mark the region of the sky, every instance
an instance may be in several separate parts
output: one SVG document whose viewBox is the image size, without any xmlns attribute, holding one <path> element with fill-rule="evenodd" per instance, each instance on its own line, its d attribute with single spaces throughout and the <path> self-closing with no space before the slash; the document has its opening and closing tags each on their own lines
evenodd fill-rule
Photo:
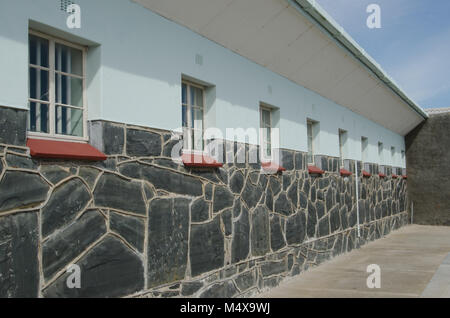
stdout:
<svg viewBox="0 0 450 318">
<path fill-rule="evenodd" d="M 346 31 L 387 73 L 411 98 L 423 108 L 450 107 L 450 0 L 316 0 Z M 370 14 L 365 11 L 370 4 L 378 4 L 381 10 L 381 28 L 368 29 L 366 21 Z"/>
</svg>

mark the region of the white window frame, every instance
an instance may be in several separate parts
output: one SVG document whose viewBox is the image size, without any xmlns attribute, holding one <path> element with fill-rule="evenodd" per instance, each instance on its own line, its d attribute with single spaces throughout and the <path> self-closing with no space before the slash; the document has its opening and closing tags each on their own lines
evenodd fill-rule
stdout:
<svg viewBox="0 0 450 318">
<path fill-rule="evenodd" d="M 86 65 L 88 48 L 85 46 L 75 44 L 71 42 L 36 31 L 29 29 L 29 35 L 33 35 L 45 39 L 49 41 L 49 52 L 49 67 L 44 67 L 28 63 L 28 73 L 30 67 L 47 71 L 49 72 L 49 99 L 48 103 L 49 111 L 48 110 L 49 117 L 48 121 L 49 129 L 49 133 L 35 132 L 27 130 L 27 136 L 38 139 L 67 141 L 80 142 L 89 142 L 87 122 L 88 120 L 88 109 L 86 83 Z M 82 110 L 83 114 L 83 136 L 75 136 L 56 134 L 55 120 L 56 104 L 55 100 L 56 96 L 55 79 L 56 70 L 55 61 L 55 45 L 56 43 L 77 49 L 82 51 L 82 76 L 62 72 L 58 71 L 60 74 L 78 78 L 82 80 L 82 86 L 83 92 L 82 96 L 83 104 Z M 32 99 L 28 95 L 28 102 L 43 103 L 40 100 Z M 72 107 L 69 105 L 61 105 L 65 107 Z M 29 42 L 27 44 L 29 47 Z"/>
<path fill-rule="evenodd" d="M 338 129 L 338 135 L 339 151 L 339 155 L 340 167 L 343 168 L 344 166 L 344 159 L 345 161 L 344 154 L 345 156 L 344 152 L 346 147 L 346 140 L 343 140 L 344 137 L 347 138 L 347 131 L 343 129 Z"/>
<path fill-rule="evenodd" d="M 307 145 L 308 149 L 307 158 L 307 164 L 310 165 L 315 165 L 314 158 L 316 150 L 316 139 L 314 135 L 315 133 L 315 128 L 316 130 L 320 122 L 308 118 L 307 121 Z M 309 130 L 308 126 L 312 127 L 311 128 L 311 155 L 308 153 L 310 153 L 309 144 Z"/>
<path fill-rule="evenodd" d="M 273 143 L 272 136 L 273 123 L 272 119 L 273 113 L 273 108 L 271 108 L 265 105 L 261 104 L 260 105 L 260 127 L 261 131 L 260 136 L 260 155 L 264 162 L 265 161 L 264 159 L 269 159 L 269 158 L 267 158 L 266 145 L 266 141 L 264 140 L 264 136 L 265 136 L 264 132 L 262 129 L 267 127 L 263 127 L 263 111 L 265 111 L 269 112 L 269 119 L 270 139 L 270 160 L 271 158 L 272 160 L 273 150 L 273 146 L 272 148 Z"/>
<path fill-rule="evenodd" d="M 384 165 L 384 146 L 383 142 L 378 142 L 378 157 L 379 165 Z"/>
<path fill-rule="evenodd" d="M 205 122 L 205 102 L 206 104 L 205 88 L 203 85 L 197 84 L 187 80 L 182 80 L 181 89 L 182 93 L 182 87 L 184 83 L 187 87 L 186 104 L 183 103 L 183 100 L 181 100 L 181 113 L 184 105 L 186 107 L 187 123 L 187 128 L 189 131 L 188 139 L 187 144 L 188 142 L 188 146 L 186 149 L 183 141 L 183 146 L 182 153 L 197 153 L 201 154 L 205 153 L 205 145 L 206 141 L 204 140 Z M 202 106 L 202 128 L 201 132 L 202 138 L 202 150 L 192 148 L 194 147 L 191 134 L 195 130 L 193 126 L 191 114 L 191 110 L 192 106 L 190 103 L 190 87 L 194 87 L 202 90 L 202 101 L 203 105 Z M 184 131 L 185 127 L 182 127 L 183 131 L 183 139 L 184 137 Z"/>
</svg>

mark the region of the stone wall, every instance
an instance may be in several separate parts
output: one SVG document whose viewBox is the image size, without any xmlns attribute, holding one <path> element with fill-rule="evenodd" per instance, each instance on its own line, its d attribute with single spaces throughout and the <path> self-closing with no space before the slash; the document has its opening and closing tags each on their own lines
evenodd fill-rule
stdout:
<svg viewBox="0 0 450 318">
<path fill-rule="evenodd" d="M 428 120 L 423 123 L 406 136 L 406 154 L 408 170 L 408 191 L 411 198 L 414 198 L 414 223 L 429 225 L 443 225 L 450 226 L 450 125 L 450 112 L 445 113 L 431 114 Z"/>
<path fill-rule="evenodd" d="M 0 297 L 117 297 L 121 296 L 160 297 L 190 296 L 199 297 L 236 297 L 249 296 L 277 285 L 285 278 L 296 275 L 335 256 L 377 239 L 408 222 L 406 180 L 379 177 L 359 178 L 361 237 L 357 238 L 357 223 L 354 175 L 345 179 L 338 174 L 338 159 L 322 156 L 315 159 L 326 172 L 322 177 L 308 175 L 305 153 L 283 150 L 283 166 L 288 170 L 280 175 L 260 174 L 260 164 L 228 163 L 218 170 L 191 170 L 169 159 L 174 143 L 169 132 L 100 121 L 90 123 L 91 142 L 108 155 L 106 162 L 88 162 L 36 160 L 29 157 L 23 136 L 26 115 L 12 109 L 0 108 L 0 118 L 7 118 L 8 128 L 0 132 Z M 66 286 L 67 268 L 72 263 L 81 267 L 81 289 L 70 289 Z M 225 153 L 229 159 L 244 153 L 248 155 L 258 147 L 234 143 Z M 368 165 L 366 169 L 379 169 L 374 165 Z M 353 165 L 347 161 L 350 170 Z"/>
</svg>

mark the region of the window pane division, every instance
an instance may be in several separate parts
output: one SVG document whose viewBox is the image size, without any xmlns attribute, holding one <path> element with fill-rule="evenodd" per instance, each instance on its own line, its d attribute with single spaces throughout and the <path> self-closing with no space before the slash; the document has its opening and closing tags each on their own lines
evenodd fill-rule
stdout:
<svg viewBox="0 0 450 318">
<path fill-rule="evenodd" d="M 261 107 L 260 109 L 261 117 L 260 123 L 260 127 L 262 131 L 261 145 L 262 157 L 263 160 L 270 160 L 272 155 L 272 149 L 271 132 L 272 134 L 271 127 L 271 110 L 266 108 Z"/>
<path fill-rule="evenodd" d="M 30 107 L 28 128 L 30 132 L 44 133 L 54 136 L 60 135 L 65 136 L 84 137 L 85 133 L 84 98 L 84 52 L 82 48 L 77 48 L 60 43 L 55 39 L 32 32 L 29 38 L 30 62 L 29 87 L 29 99 Z"/>
<path fill-rule="evenodd" d="M 183 132 L 184 148 L 188 150 L 203 150 L 204 146 L 203 136 L 204 94 L 203 89 L 191 84 L 182 82 L 182 120 Z"/>
</svg>

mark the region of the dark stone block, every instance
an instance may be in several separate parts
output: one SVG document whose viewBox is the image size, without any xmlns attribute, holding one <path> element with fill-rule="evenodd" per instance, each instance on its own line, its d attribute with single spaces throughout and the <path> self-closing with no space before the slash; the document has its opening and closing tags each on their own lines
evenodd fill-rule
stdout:
<svg viewBox="0 0 450 318">
<path fill-rule="evenodd" d="M 222 222 L 224 226 L 224 232 L 226 236 L 230 236 L 232 233 L 232 209 L 227 209 L 229 210 L 226 210 L 221 214 Z"/>
<path fill-rule="evenodd" d="M 316 210 L 314 205 L 310 200 L 308 203 L 307 228 L 307 234 L 309 238 L 313 238 L 314 237 L 316 232 L 317 216 Z"/>
<path fill-rule="evenodd" d="M 214 194 L 213 209 L 214 213 L 216 213 L 225 209 L 232 207 L 234 202 L 234 196 L 227 187 L 217 186 L 214 189 Z"/>
<path fill-rule="evenodd" d="M 123 215 L 114 212 L 110 212 L 110 229 L 115 232 L 121 236 L 132 246 L 142 253 L 144 250 L 145 226 L 145 221 L 141 218 Z"/>
<path fill-rule="evenodd" d="M 122 154 L 125 142 L 124 138 L 124 134 L 125 130 L 124 127 L 107 122 L 102 122 L 103 146 L 103 150 L 106 155 L 111 155 Z"/>
<path fill-rule="evenodd" d="M 339 210 L 337 206 L 336 206 L 329 212 L 330 220 L 330 226 L 331 232 L 334 232 L 340 229 L 341 225 L 341 220 Z"/>
<path fill-rule="evenodd" d="M 232 262 L 235 263 L 245 260 L 248 256 L 250 247 L 249 248 L 250 228 L 249 217 L 248 210 L 244 207 L 242 207 L 242 211 L 240 214 L 239 219 L 234 222 L 234 229 L 233 233 L 231 253 L 232 253 Z"/>
<path fill-rule="evenodd" d="M 80 167 L 79 172 L 79 176 L 88 184 L 91 189 L 93 189 L 93 187 L 97 178 L 100 173 L 100 171 L 94 168 L 86 167 Z"/>
<path fill-rule="evenodd" d="M 124 175 L 131 178 L 142 179 L 151 183 L 158 189 L 166 190 L 166 191 L 182 195 L 199 196 L 203 195 L 202 182 L 197 178 L 157 167 L 136 163 L 130 163 L 120 166 L 120 172 Z"/>
<path fill-rule="evenodd" d="M 281 153 L 282 156 L 281 161 L 281 166 L 285 168 L 288 172 L 289 171 L 294 169 L 294 155 L 292 151 L 284 150 L 282 150 Z"/>
<path fill-rule="evenodd" d="M 162 149 L 162 143 L 160 135 L 152 132 L 141 130 L 131 129 L 127 129 L 127 141 L 126 150 L 128 155 L 131 156 L 141 157 L 142 156 L 160 156 Z"/>
<path fill-rule="evenodd" d="M 299 194 L 299 202 L 300 208 L 305 209 L 307 208 L 308 200 L 308 198 L 306 194 L 302 191 L 300 191 Z"/>
<path fill-rule="evenodd" d="M 295 170 L 303 170 L 303 154 L 299 152 L 296 152 L 295 155 Z"/>
<path fill-rule="evenodd" d="M 171 282 L 182 280 L 185 276 L 188 254 L 189 213 L 189 206 L 190 200 L 181 198 L 163 198 L 152 200 L 149 208 L 148 233 L 148 286 L 152 287 Z"/>
<path fill-rule="evenodd" d="M 0 107 L 0 143 L 11 145 L 20 146 L 26 146 L 27 119 L 28 110 L 22 110 L 4 107 Z"/>
<path fill-rule="evenodd" d="M 241 196 L 242 200 L 246 203 L 247 207 L 250 209 L 256 206 L 261 198 L 263 191 L 260 187 L 254 185 L 247 180 L 246 184 Z"/>
<path fill-rule="evenodd" d="M 203 222 L 209 219 L 210 215 L 210 203 L 206 201 L 202 198 L 199 198 L 192 203 L 191 210 L 191 221 L 194 222 Z"/>
<path fill-rule="evenodd" d="M 312 186 L 310 192 L 311 190 L 310 196 L 309 196 L 311 201 L 314 202 L 316 202 L 316 197 L 317 199 L 316 194 L 317 194 L 316 191 L 316 186 L 314 185 Z"/>
<path fill-rule="evenodd" d="M 298 185 L 296 181 L 294 181 L 293 185 L 290 187 L 287 193 L 288 198 L 290 199 L 294 207 L 297 207 L 298 201 Z"/>
<path fill-rule="evenodd" d="M 184 296 L 191 296 L 193 295 L 203 287 L 203 283 L 201 282 L 185 282 L 187 283 L 183 283 L 181 289 L 181 295 Z"/>
<path fill-rule="evenodd" d="M 205 224 L 195 224 L 191 226 L 190 241 L 190 253 L 191 275 L 194 277 L 201 274 L 224 266 L 224 237 L 221 230 L 219 217 L 217 217 L 212 221 Z"/>
<path fill-rule="evenodd" d="M 286 225 L 286 240 L 289 245 L 302 243 L 305 239 L 306 233 L 306 216 L 304 212 L 300 211 L 298 213 L 288 218 Z"/>
<path fill-rule="evenodd" d="M 26 169 L 31 170 L 35 170 L 38 166 L 35 160 L 33 160 L 27 157 L 15 155 L 13 154 L 7 154 L 5 159 L 8 166 L 8 167 L 13 168 Z"/>
<path fill-rule="evenodd" d="M 172 158 L 172 151 L 174 156 L 175 157 L 180 157 L 181 155 L 181 151 L 183 147 L 183 142 L 180 138 L 180 140 L 177 140 L 173 139 L 175 140 L 170 140 L 165 143 L 163 147 L 162 155 L 165 157 Z"/>
<path fill-rule="evenodd" d="M 283 273 L 287 271 L 287 265 L 285 260 L 281 261 L 275 261 L 264 263 L 261 266 L 261 272 L 263 277 L 266 277 Z"/>
<path fill-rule="evenodd" d="M 241 212 L 241 202 L 239 198 L 237 198 L 234 203 L 232 213 L 233 211 L 233 218 L 236 218 L 240 216 Z"/>
<path fill-rule="evenodd" d="M 231 191 L 237 194 L 241 193 L 242 189 L 244 185 L 244 176 L 241 171 L 236 171 L 232 176 L 230 180 L 230 185 Z"/>
<path fill-rule="evenodd" d="M 274 212 L 285 215 L 287 216 L 292 214 L 294 211 L 291 204 L 288 200 L 286 195 L 283 191 L 276 200 L 275 203 Z"/>
<path fill-rule="evenodd" d="M 315 205 L 318 219 L 322 218 L 325 214 L 325 207 L 323 201 L 316 201 Z"/>
<path fill-rule="evenodd" d="M 265 203 L 267 208 L 270 210 L 268 211 L 274 211 L 274 208 L 273 195 L 272 191 L 269 186 L 266 191 Z"/>
<path fill-rule="evenodd" d="M 270 228 L 271 232 L 270 234 L 272 251 L 277 251 L 284 247 L 286 244 L 282 230 L 281 224 L 280 221 L 280 217 L 277 215 L 273 215 L 270 221 Z"/>
<path fill-rule="evenodd" d="M 39 242 L 39 236 L 38 213 L 34 212 L 28 212 L 26 213 L 9 215 L 0 218 L 0 298 L 27 298 L 38 297 L 40 285 L 39 280 L 38 246 Z"/>
<path fill-rule="evenodd" d="M 265 255 L 269 251 L 270 247 L 269 236 L 270 232 L 269 215 L 267 208 L 262 206 L 258 206 L 255 210 L 252 215 L 251 243 L 252 256 L 260 256 Z"/>
<path fill-rule="evenodd" d="M 326 192 L 325 196 L 325 200 L 326 206 L 327 211 L 330 211 L 333 207 L 334 206 L 333 201 L 333 191 L 330 189 L 329 188 Z"/>
<path fill-rule="evenodd" d="M 278 177 L 270 177 L 270 186 L 273 192 L 274 196 L 276 196 L 281 190 L 282 189 L 280 181 Z"/>
<path fill-rule="evenodd" d="M 357 217 L 356 208 L 354 209 L 352 209 L 348 215 L 348 223 L 349 227 L 354 227 L 357 223 Z"/>
<path fill-rule="evenodd" d="M 44 297 L 51 298 L 61 298 L 65 297 L 72 298 L 120 297 L 129 295 L 137 292 L 143 289 L 144 285 L 144 268 L 140 257 L 129 249 L 119 240 L 109 235 L 107 238 L 97 245 L 84 256 L 81 260 L 77 262 L 81 270 L 81 289 L 75 288 L 69 289 L 65 283 L 70 274 L 65 274 L 59 278 L 46 289 L 43 291 Z"/>
<path fill-rule="evenodd" d="M 46 200 L 47 194 L 50 188 L 48 184 L 37 174 L 15 171 L 6 171 L 0 183 L 0 212 L 10 210 L 37 206 Z"/>
<path fill-rule="evenodd" d="M 245 291 L 251 288 L 256 286 L 256 277 L 255 272 L 256 271 L 252 270 L 243 273 L 236 277 L 235 282 L 240 291 L 244 292 Z"/>
<path fill-rule="evenodd" d="M 71 173 L 62 168 L 58 166 L 53 166 L 42 165 L 40 169 L 43 176 L 52 183 L 56 184 L 65 179 L 71 176 Z"/>
<path fill-rule="evenodd" d="M 206 289 L 205 291 L 201 293 L 200 298 L 231 298 L 235 296 L 238 292 L 232 281 L 224 281 L 226 282 L 222 282 L 214 284 Z"/>
<path fill-rule="evenodd" d="M 318 231 L 319 237 L 321 237 L 326 236 L 330 234 L 329 216 L 328 215 L 319 220 Z"/>
<path fill-rule="evenodd" d="M 64 183 L 54 190 L 48 202 L 42 209 L 42 234 L 44 237 L 49 235 L 58 229 L 73 221 L 77 216 L 77 215 L 85 209 L 91 198 L 90 193 L 84 183 L 79 178 L 74 178 Z"/>
<path fill-rule="evenodd" d="M 204 194 L 205 200 L 210 201 L 213 199 L 213 188 L 212 184 L 209 183 L 205 185 L 204 190 Z"/>
<path fill-rule="evenodd" d="M 129 181 L 113 174 L 105 173 L 100 178 L 94 192 L 94 201 L 97 206 L 121 210 L 144 215 L 146 214 L 146 205 L 143 197 L 140 183 L 135 181 Z"/>
<path fill-rule="evenodd" d="M 79 255 L 104 234 L 106 233 L 106 225 L 103 217 L 98 211 L 88 211 L 81 218 L 62 231 L 59 232 L 44 243 L 42 247 L 42 262 L 44 277 L 48 280 L 55 274 L 66 266 Z"/>
</svg>

